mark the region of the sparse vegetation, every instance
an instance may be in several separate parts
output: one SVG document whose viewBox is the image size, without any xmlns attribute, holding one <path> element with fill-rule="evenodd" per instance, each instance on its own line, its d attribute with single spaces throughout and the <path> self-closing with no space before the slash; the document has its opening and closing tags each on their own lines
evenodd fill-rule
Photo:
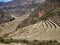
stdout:
<svg viewBox="0 0 60 45">
<path fill-rule="evenodd" d="M 60 43 L 58 41 L 54 40 L 45 40 L 47 41 L 43 40 L 44 41 L 35 40 L 31 41 L 23 39 L 18 40 L 16 39 L 11 39 L 13 38 L 6 39 L 2 37 L 0 37 L 0 43 L 8 44 L 13 43 L 22 43 L 28 45 L 60 45 Z"/>
</svg>

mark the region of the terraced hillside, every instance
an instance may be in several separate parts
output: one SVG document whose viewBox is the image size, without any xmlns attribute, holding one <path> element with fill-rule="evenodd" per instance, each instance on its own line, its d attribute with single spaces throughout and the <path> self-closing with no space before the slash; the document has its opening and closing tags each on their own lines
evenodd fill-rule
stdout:
<svg viewBox="0 0 60 45">
<path fill-rule="evenodd" d="M 59 0 L 46 0 L 46 2 L 43 3 L 42 5 L 38 7 L 38 9 L 35 10 L 31 15 L 28 15 L 26 16 L 26 15 L 23 15 L 22 17 L 19 18 L 14 21 L 8 23 L 7 27 L 8 27 L 8 29 L 6 28 L 8 30 L 8 33 L 6 32 L 6 30 L 5 31 L 2 31 L 2 33 L 1 33 L 5 38 L 12 38 L 17 40 L 19 40 L 19 39 L 25 39 L 26 40 L 26 39 L 30 41 L 32 41 L 32 40 L 39 40 L 42 41 L 42 40 L 56 40 L 60 42 L 60 1 Z M 0 29 L 3 29 L 3 30 L 5 29 L 4 27 L 3 28 L 0 28 Z M 34 43 L 35 45 L 39 45 Z M 24 44 L 20 44 L 20 45 L 24 45 Z M 7 23 L 5 24 L 5 27 Z M 5 34 L 4 32 L 6 32 Z M 42 45 L 44 45 L 43 43 Z M 52 45 L 52 44 L 49 44 Z M 58 44 L 56 43 L 58 45 Z M 54 45 L 56 45 L 54 44 Z M 21 19 L 21 20 L 20 20 Z M 4 29 L 3 28 L 4 28 Z M 8 30 L 9 29 L 9 30 Z M 18 44 L 17 44 L 18 45 Z M 31 44 L 30 44 L 31 45 Z M 40 44 L 41 45 L 41 44 Z M 47 44 L 48 45 L 48 44 Z M 60 44 L 59 45 L 60 45 Z"/>
<path fill-rule="evenodd" d="M 16 28 L 14 32 L 17 31 L 19 29 L 30 25 L 32 25 L 40 21 L 44 22 L 46 25 L 48 27 L 47 23 L 51 26 L 52 29 L 52 25 L 56 28 L 56 25 L 55 24 L 57 24 L 58 26 L 60 26 L 59 19 L 56 18 L 60 18 L 59 14 L 60 15 L 59 13 L 60 13 L 60 9 L 59 9 L 60 8 L 60 5 L 59 5 L 60 3 L 59 3 L 59 0 L 57 1 L 57 0 L 53 0 L 52 2 L 51 0 L 46 0 L 47 1 L 42 4 L 41 6 L 38 7 L 38 9 L 35 10 L 34 12 L 32 12 L 32 14 L 28 18 L 25 19 Z M 53 23 L 51 21 L 53 21 Z M 51 20 L 51 21 L 48 20 Z M 48 22 L 46 23 L 46 22 Z M 54 23 L 56 23 L 54 24 Z M 53 24 L 51 25 L 51 24 Z M 58 23 L 57 22 L 58 22 Z"/>
<path fill-rule="evenodd" d="M 34 40 L 32 39 L 45 40 L 51 40 L 49 39 L 53 40 L 51 39 L 55 40 L 53 39 L 58 40 L 60 40 L 60 34 L 59 36 L 60 30 L 60 8 L 59 3 L 60 5 L 59 0 L 58 1 L 56 0 L 50 1 L 52 0 L 48 1 L 46 1 L 43 5 L 42 3 L 42 8 L 37 7 L 39 8 L 35 10 L 32 14 L 33 15 L 31 15 L 27 18 L 23 20 L 20 24 L 17 25 L 16 29 L 7 35 L 7 36 L 11 37 L 15 39 L 20 39 L 21 38 L 26 39 L 24 38 L 28 39 L 30 39 Z M 50 5 L 49 6 L 49 4 L 50 4 Z M 51 7 L 51 5 L 52 5 L 52 6 Z M 44 7 L 45 6 L 47 7 Z M 47 8 L 49 9 L 46 9 Z M 42 13 L 42 14 L 41 15 L 41 13 Z"/>
</svg>

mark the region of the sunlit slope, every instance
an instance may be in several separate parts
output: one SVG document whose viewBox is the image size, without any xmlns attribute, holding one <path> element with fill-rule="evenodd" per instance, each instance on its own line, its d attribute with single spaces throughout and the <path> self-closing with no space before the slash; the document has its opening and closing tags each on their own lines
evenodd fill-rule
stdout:
<svg viewBox="0 0 60 45">
<path fill-rule="evenodd" d="M 59 41 L 60 40 L 60 24 L 59 23 L 60 23 L 60 17 L 59 16 L 60 9 L 58 8 L 52 11 L 50 13 L 48 13 L 48 16 L 46 15 L 46 16 L 44 16 L 44 18 L 40 18 L 40 21 L 37 22 L 37 23 L 24 27 L 22 29 L 20 28 L 20 29 L 18 29 L 15 33 L 10 34 L 9 36 L 11 36 L 12 38 L 15 38 L 15 39 L 20 39 L 21 37 L 22 39 L 30 39 L 30 40 L 38 39 L 38 40 L 52 40 L 53 39 L 53 40 L 58 40 Z M 53 16 L 52 14 L 54 14 Z M 44 18 L 46 18 L 46 20 Z M 55 13 L 57 13 L 55 14 Z M 57 14 L 57 15 L 56 14 Z M 47 17 L 46 16 L 47 16 Z M 57 23 L 56 22 L 57 22 Z"/>
<path fill-rule="evenodd" d="M 3 35 L 8 33 L 13 32 L 20 23 L 21 22 L 30 15 L 24 15 L 20 17 L 19 17 L 15 20 L 14 21 L 3 24 L 0 26 L 0 36 L 4 36 Z"/>
</svg>

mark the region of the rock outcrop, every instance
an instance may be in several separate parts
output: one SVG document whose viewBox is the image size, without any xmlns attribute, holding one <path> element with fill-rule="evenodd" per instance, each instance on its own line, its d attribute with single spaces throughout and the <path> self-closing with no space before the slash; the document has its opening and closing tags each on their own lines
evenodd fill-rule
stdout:
<svg viewBox="0 0 60 45">
<path fill-rule="evenodd" d="M 6 13 L 1 9 L 0 10 L 0 24 L 3 23 L 8 22 L 14 20 L 14 18 L 8 14 Z"/>
</svg>

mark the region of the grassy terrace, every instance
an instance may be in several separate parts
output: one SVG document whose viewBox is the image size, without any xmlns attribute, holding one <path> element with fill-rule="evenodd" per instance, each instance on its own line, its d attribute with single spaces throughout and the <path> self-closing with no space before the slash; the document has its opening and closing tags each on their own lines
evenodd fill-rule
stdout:
<svg viewBox="0 0 60 45">
<path fill-rule="evenodd" d="M 58 20 L 58 18 L 60 19 L 60 8 L 54 9 L 49 11 L 48 13 L 41 17 L 40 17 L 39 21 L 43 21 L 46 25 L 48 27 L 47 22 L 50 26 L 52 28 L 52 25 L 56 28 L 56 25 L 58 25 L 60 27 L 60 20 Z M 50 21 L 50 20 L 52 20 Z M 55 22 L 53 23 L 53 22 Z M 56 23 L 54 24 L 54 23 Z M 53 24 L 51 25 L 51 24 Z M 50 19 L 50 20 L 49 19 Z M 52 22 L 51 22 L 52 21 Z M 56 25 L 55 24 L 56 24 Z"/>
</svg>

